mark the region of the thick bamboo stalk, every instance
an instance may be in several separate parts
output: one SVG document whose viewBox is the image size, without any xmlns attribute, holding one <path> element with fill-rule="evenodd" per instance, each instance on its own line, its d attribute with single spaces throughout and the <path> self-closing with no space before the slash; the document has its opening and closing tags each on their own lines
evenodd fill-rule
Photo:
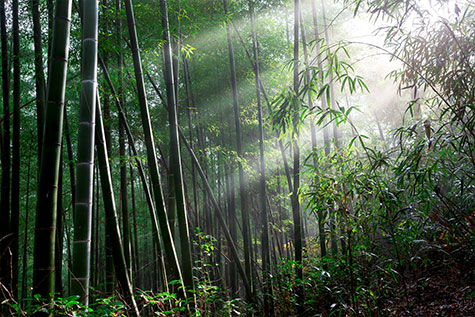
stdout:
<svg viewBox="0 0 475 317">
<path fill-rule="evenodd" d="M 82 0 L 82 60 L 81 67 L 82 77 L 80 103 L 77 162 L 76 212 L 74 224 L 74 233 L 72 279 L 72 293 L 80 296 L 81 302 L 88 306 L 89 297 L 91 244 L 93 183 L 94 161 L 94 146 L 95 116 L 97 85 L 97 47 L 98 25 L 98 0 Z"/>
<path fill-rule="evenodd" d="M 42 153 L 40 166 L 35 233 L 34 260 L 33 285 L 33 293 L 38 294 L 47 300 L 54 292 L 54 260 L 55 238 L 55 227 L 57 208 L 57 190 L 60 159 L 60 146 L 62 137 L 64 104 L 69 43 L 71 8 L 72 0 L 57 0 L 55 13 L 48 84 L 46 98 L 46 109 Z"/>
<path fill-rule="evenodd" d="M 10 77 L 10 71 L 8 63 L 8 41 L 6 29 L 5 0 L 0 0 L 0 22 L 1 44 L 2 76 L 3 115 L 2 139 L 1 156 L 1 183 L 0 206 L 0 281 L 11 293 L 12 287 L 12 274 L 10 264 L 11 259 L 10 254 L 10 245 L 12 241 L 12 234 L 10 230 L 10 179 L 11 159 L 10 136 Z"/>
</svg>

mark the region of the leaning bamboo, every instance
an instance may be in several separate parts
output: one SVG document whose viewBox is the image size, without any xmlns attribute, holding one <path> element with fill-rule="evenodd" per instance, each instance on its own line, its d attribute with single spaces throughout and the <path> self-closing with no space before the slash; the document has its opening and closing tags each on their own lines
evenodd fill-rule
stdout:
<svg viewBox="0 0 475 317">
<path fill-rule="evenodd" d="M 155 200 L 157 215 L 159 220 L 160 230 L 167 259 L 167 266 L 170 276 L 174 279 L 178 279 L 183 282 L 182 276 L 171 233 L 164 204 L 157 159 L 154 139 L 152 131 L 151 122 L 144 83 L 142 67 L 135 24 L 133 8 L 131 0 L 126 0 L 125 5 L 131 49 L 132 53 L 136 83 L 143 127 L 146 147 L 147 149 L 147 157 Z"/>
<path fill-rule="evenodd" d="M 247 296 L 252 296 L 251 287 L 243 266 L 239 258 L 237 248 L 225 220 L 223 211 L 219 205 L 215 196 L 210 186 L 205 173 L 194 152 L 192 148 L 188 142 L 185 135 L 182 131 L 180 127 L 178 127 L 178 131 L 180 139 L 187 149 L 191 158 L 193 164 L 198 172 L 205 187 L 205 191 L 209 196 L 212 204 L 215 210 L 216 215 L 218 218 L 218 222 L 225 235 L 227 241 L 230 247 L 231 255 L 237 267 L 245 288 Z M 160 98 L 164 107 L 168 110 L 168 106 L 162 96 L 159 92 L 157 87 L 152 80 L 150 76 L 149 79 Z"/>
<path fill-rule="evenodd" d="M 124 128 L 128 138 L 129 145 L 132 150 L 141 180 L 152 222 L 152 230 L 153 236 L 157 250 L 155 251 L 159 256 L 160 271 L 162 276 L 163 290 L 168 291 L 167 279 L 165 266 L 160 245 L 159 226 L 157 221 L 157 217 L 151 194 L 149 189 L 141 160 L 140 161 L 139 155 L 135 146 L 135 140 L 129 127 L 124 113 L 122 109 L 120 100 L 117 96 L 116 92 L 104 63 L 99 59 L 103 72 L 105 78 L 114 97 L 114 100 L 119 116 L 122 120 Z"/>
<path fill-rule="evenodd" d="M 96 144 L 99 170 L 101 181 L 102 192 L 106 217 L 106 223 L 107 229 L 110 234 L 112 253 L 114 260 L 115 271 L 122 290 L 128 301 L 129 305 L 131 305 L 136 316 L 140 315 L 133 295 L 133 291 L 131 281 L 126 264 L 122 240 L 120 234 L 119 224 L 116 209 L 111 176 L 109 164 L 109 160 L 106 145 L 106 137 L 99 102 L 97 102 L 96 113 Z"/>
</svg>

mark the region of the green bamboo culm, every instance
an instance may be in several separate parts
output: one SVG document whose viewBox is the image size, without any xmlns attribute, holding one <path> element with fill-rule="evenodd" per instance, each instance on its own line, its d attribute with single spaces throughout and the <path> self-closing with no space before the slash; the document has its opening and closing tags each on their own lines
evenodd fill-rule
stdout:
<svg viewBox="0 0 475 317">
<path fill-rule="evenodd" d="M 246 186 L 247 186 L 247 182 L 246 177 L 241 159 L 244 158 L 242 131 L 242 126 L 240 116 L 240 110 L 238 90 L 238 85 L 235 64 L 235 59 L 229 20 L 229 14 L 227 0 L 223 0 L 224 14 L 228 17 L 225 22 L 226 26 L 230 75 L 231 86 L 232 90 L 234 119 L 236 135 L 236 152 L 240 159 L 238 161 L 239 189 L 239 193 L 241 204 L 242 230 L 243 232 L 243 242 L 244 260 L 247 279 L 251 282 L 251 287 L 253 287 L 254 280 L 252 276 L 251 250 L 251 239 L 248 197 Z M 246 293 L 246 299 L 249 303 L 253 301 L 254 296 L 250 293 Z M 255 292 L 253 288 L 251 292 Z"/>
<path fill-rule="evenodd" d="M 138 44 L 138 40 L 136 31 L 134 14 L 131 0 L 125 0 L 125 5 L 129 35 L 134 67 L 134 69 L 141 115 L 141 119 L 144 131 L 144 135 L 147 152 L 147 159 L 149 167 L 156 207 L 157 214 L 159 222 L 161 235 L 166 255 L 166 268 L 171 280 L 175 279 L 183 281 L 169 225 L 165 208 L 159 174 L 154 140 L 151 125 L 149 110 L 147 101 L 143 76 L 142 66 Z"/>
<path fill-rule="evenodd" d="M 119 116 L 122 120 L 124 129 L 127 135 L 130 148 L 132 149 L 136 164 L 143 187 L 143 191 L 145 195 L 147 204 L 152 222 L 152 233 L 156 250 L 156 254 L 162 255 L 161 246 L 161 242 L 155 208 L 153 204 L 152 194 L 149 189 L 142 162 L 139 158 L 139 155 L 135 145 L 135 141 L 121 105 L 121 101 L 120 101 L 113 85 L 106 67 L 102 60 L 99 57 L 99 62 L 103 71 L 103 75 L 107 82 L 111 91 Z M 163 257 L 161 255 L 158 260 L 159 264 L 162 282 L 163 290 L 167 292 L 169 291 L 165 265 Z"/>
<path fill-rule="evenodd" d="M 133 312 L 136 316 L 140 316 L 133 294 L 133 290 L 125 259 L 123 246 L 116 209 L 111 175 L 108 155 L 106 147 L 106 139 L 100 106 L 99 99 L 97 97 L 96 110 L 96 140 L 97 154 L 103 197 L 107 228 L 110 233 L 112 246 L 111 245 L 114 261 L 115 271 L 122 291 L 126 298 L 128 303 L 131 307 Z"/>
<path fill-rule="evenodd" d="M 80 300 L 84 305 L 88 305 L 90 270 L 92 215 L 94 156 L 95 114 L 96 100 L 97 76 L 97 50 L 98 16 L 98 0 L 82 0 L 82 55 L 81 70 L 82 82 L 81 86 L 77 160 L 76 212 L 74 222 L 74 233 L 72 279 L 72 293 L 80 296 Z"/>
<path fill-rule="evenodd" d="M 182 169 L 182 165 L 179 141 L 178 133 L 177 102 L 175 94 L 175 87 L 173 70 L 168 17 L 167 6 L 165 0 L 160 0 L 161 16 L 161 20 L 163 31 L 164 48 L 163 52 L 165 60 L 164 70 L 164 76 L 166 87 L 169 120 L 170 138 L 170 171 L 172 174 L 175 192 L 170 194 L 175 196 L 178 221 L 179 228 L 182 265 L 182 270 L 186 291 L 189 292 L 187 296 L 192 297 L 194 292 L 193 279 L 193 265 L 192 261 L 187 212 L 185 202 L 183 186 Z"/>
<path fill-rule="evenodd" d="M 54 291 L 54 262 L 55 240 L 55 228 L 57 209 L 57 200 L 58 178 L 60 159 L 60 151 L 62 135 L 65 92 L 68 58 L 71 10 L 72 0 L 57 0 L 56 5 L 52 39 L 52 45 L 46 99 L 46 108 L 43 143 L 40 165 L 36 220 L 34 250 L 33 293 L 38 294 L 45 299 L 50 299 Z"/>
<path fill-rule="evenodd" d="M 2 127 L 0 131 L 1 141 L 1 183 L 0 206 L 0 283 L 11 290 L 11 284 L 10 265 L 11 257 L 8 250 L 11 243 L 10 218 L 10 190 L 11 186 L 10 182 L 11 178 L 10 174 L 11 168 L 10 125 L 10 73 L 8 53 L 8 40 L 6 24 L 5 0 L 0 0 L 0 7 L 1 59 L 2 95 L 3 107 Z M 0 295 L 0 302 L 6 299 L 2 292 Z"/>
<path fill-rule="evenodd" d="M 32 0 L 31 9 L 34 49 L 35 83 L 36 93 L 37 119 L 38 165 L 39 166 L 41 159 L 41 149 L 42 149 L 45 109 L 45 92 L 46 94 L 43 61 L 43 56 L 41 26 L 40 20 L 41 16 L 40 11 L 40 0 Z"/>
</svg>

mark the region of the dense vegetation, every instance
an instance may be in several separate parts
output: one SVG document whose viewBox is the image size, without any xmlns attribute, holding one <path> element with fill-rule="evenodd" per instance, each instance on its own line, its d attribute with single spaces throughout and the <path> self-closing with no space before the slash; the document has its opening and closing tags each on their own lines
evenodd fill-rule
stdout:
<svg viewBox="0 0 475 317">
<path fill-rule="evenodd" d="M 475 6 L 470 0 L 388 0 L 318 0 L 139 0 L 60 0 L 0 1 L 0 24 L 2 71 L 0 244 L 0 314 L 87 316 L 144 315 L 369 316 L 475 316 Z"/>
</svg>

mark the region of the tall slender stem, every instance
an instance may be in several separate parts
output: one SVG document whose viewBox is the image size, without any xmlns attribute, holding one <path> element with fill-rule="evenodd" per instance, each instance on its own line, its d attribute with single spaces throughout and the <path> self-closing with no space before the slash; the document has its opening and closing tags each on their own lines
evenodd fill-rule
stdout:
<svg viewBox="0 0 475 317">
<path fill-rule="evenodd" d="M 57 193 L 60 158 L 60 148 L 62 137 L 66 79 L 69 45 L 70 23 L 72 0 L 57 0 L 56 4 L 51 53 L 46 100 L 46 108 L 43 144 L 40 165 L 35 234 L 33 285 L 33 293 L 41 295 L 44 299 L 49 299 L 54 292 L 54 268 L 55 228 L 57 209 Z"/>
<path fill-rule="evenodd" d="M 241 204 L 242 226 L 243 230 L 244 252 L 244 260 L 247 279 L 252 281 L 251 260 L 251 235 L 249 227 L 250 222 L 249 218 L 247 190 L 247 184 L 245 179 L 244 170 L 241 162 L 238 162 L 239 182 L 239 189 Z M 241 127 L 240 112 L 238 100 L 237 80 L 236 76 L 234 52 L 232 42 L 229 22 L 226 16 L 226 26 L 230 72 L 230 78 L 233 96 L 233 106 L 236 135 L 236 146 L 238 157 L 242 160 L 243 156 L 242 140 Z M 227 0 L 223 0 L 224 10 L 225 16 L 229 15 L 227 3 Z M 253 299 L 248 297 L 247 299 L 250 303 Z"/>
<path fill-rule="evenodd" d="M 80 300 L 87 306 L 89 300 L 90 270 L 92 217 L 94 158 L 94 141 L 96 106 L 97 80 L 97 47 L 98 25 L 98 0 L 82 0 L 82 56 L 81 71 L 82 75 L 79 122 L 77 160 L 76 169 L 77 173 L 76 202 L 76 212 L 74 224 L 74 233 L 72 278 L 72 292 L 80 296 Z"/>
</svg>

